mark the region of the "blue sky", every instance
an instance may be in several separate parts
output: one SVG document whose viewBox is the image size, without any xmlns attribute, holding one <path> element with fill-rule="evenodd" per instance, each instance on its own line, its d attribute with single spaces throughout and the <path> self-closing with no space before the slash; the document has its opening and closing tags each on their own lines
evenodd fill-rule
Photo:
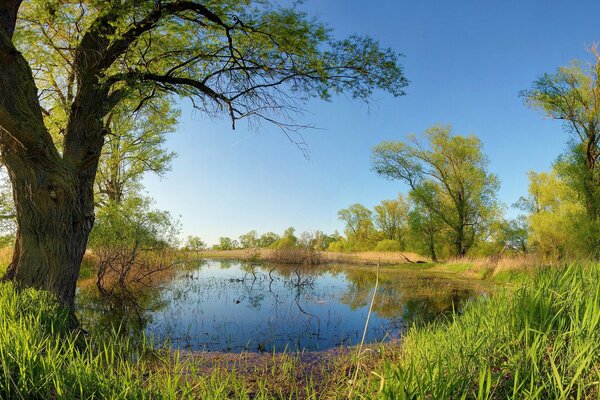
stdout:
<svg viewBox="0 0 600 400">
<path fill-rule="evenodd" d="M 281 232 L 288 226 L 295 226 L 298 232 L 319 229 L 330 232 L 344 228 L 337 218 L 337 210 L 357 202 L 369 207 L 407 190 L 403 184 L 382 179 L 369 170 L 370 149 L 383 140 L 404 140 L 408 134 L 421 132 L 435 123 L 452 124 L 457 134 L 475 134 L 481 138 L 490 161 L 490 169 L 501 179 L 500 200 L 509 206 L 527 191 L 527 170 L 546 170 L 565 148 L 568 137 L 559 122 L 548 120 L 535 111 L 526 108 L 518 96 L 520 90 L 527 89 L 541 73 L 550 72 L 574 59 L 588 59 L 587 47 L 600 39 L 597 17 L 600 13 L 600 1 L 408 1 L 306 0 L 300 7 L 329 24 L 339 38 L 355 33 L 369 35 L 405 55 L 401 62 L 410 81 L 406 96 L 395 98 L 384 93 L 375 93 L 370 105 L 344 97 L 333 98 L 331 102 L 311 101 L 300 121 L 319 127 L 303 132 L 310 151 L 309 161 L 281 132 L 265 124 L 256 133 L 241 122 L 234 132 L 228 120 L 212 120 L 195 112 L 186 102 L 182 102 L 182 118 L 177 132 L 168 137 L 167 147 L 179 154 L 171 171 L 162 178 L 148 176 L 145 180 L 148 193 L 155 198 L 157 207 L 168 210 L 182 221 L 182 236 L 194 233 L 212 245 L 221 236 L 236 237 L 250 230 Z"/>
</svg>

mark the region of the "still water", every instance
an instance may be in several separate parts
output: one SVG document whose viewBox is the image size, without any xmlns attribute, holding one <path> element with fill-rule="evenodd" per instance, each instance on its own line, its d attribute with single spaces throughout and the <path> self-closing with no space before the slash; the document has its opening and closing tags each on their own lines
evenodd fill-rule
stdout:
<svg viewBox="0 0 600 400">
<path fill-rule="evenodd" d="M 183 349 L 236 352 L 247 351 L 277 351 L 322 350 L 341 345 L 358 344 L 361 339 L 376 278 L 375 267 L 338 265 L 313 267 L 300 267 L 221 260 L 203 260 L 175 272 L 162 282 L 127 299 L 100 296 L 94 286 L 79 290 L 77 301 L 82 322 L 97 329 L 119 328 L 122 334 L 140 337 L 143 331 L 158 344 Z M 367 342 L 385 341 L 397 338 L 413 323 L 426 323 L 455 311 L 459 312 L 464 303 L 482 293 L 467 283 L 418 272 L 382 268 L 379 275 L 379 285 L 366 337 Z"/>
</svg>

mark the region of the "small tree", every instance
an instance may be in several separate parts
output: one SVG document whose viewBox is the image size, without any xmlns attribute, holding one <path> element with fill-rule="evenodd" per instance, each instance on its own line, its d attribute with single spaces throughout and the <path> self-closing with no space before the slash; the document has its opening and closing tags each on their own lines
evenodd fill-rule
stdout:
<svg viewBox="0 0 600 400">
<path fill-rule="evenodd" d="M 124 291 L 129 284 L 143 283 L 152 275 L 171 267 L 173 263 L 170 250 L 178 245 L 177 236 L 179 229 L 177 222 L 173 220 L 168 212 L 152 209 L 151 199 L 139 197 L 129 197 L 120 202 L 109 203 L 99 210 L 96 224 L 90 236 L 89 246 L 98 257 L 97 270 L 97 287 L 103 293 L 111 293 L 116 287 Z"/>
<path fill-rule="evenodd" d="M 265 248 L 272 246 L 274 243 L 281 239 L 281 237 L 275 233 L 271 232 L 268 232 L 261 235 L 258 240 L 258 247 Z"/>
<path fill-rule="evenodd" d="M 184 248 L 188 251 L 195 252 L 199 252 L 206 249 L 206 244 L 200 237 L 196 236 L 189 235 L 187 238 L 186 243 Z"/>
</svg>

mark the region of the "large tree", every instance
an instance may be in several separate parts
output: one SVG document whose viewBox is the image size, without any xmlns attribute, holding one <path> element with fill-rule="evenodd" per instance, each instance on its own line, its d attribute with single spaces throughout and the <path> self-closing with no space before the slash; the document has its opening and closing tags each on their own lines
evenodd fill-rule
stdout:
<svg viewBox="0 0 600 400">
<path fill-rule="evenodd" d="M 449 126 L 435 126 L 425 131 L 425 141 L 416 136 L 411 136 L 408 143 L 400 142 L 383 142 L 374 148 L 372 154 L 372 166 L 374 171 L 389 179 L 399 179 L 408 184 L 411 190 L 410 195 L 415 201 L 421 204 L 445 223 L 452 233 L 451 239 L 457 256 L 464 256 L 484 230 L 496 211 L 498 182 L 497 177 L 487 171 L 488 160 L 483 153 L 481 141 L 475 136 L 454 135 Z"/>
<path fill-rule="evenodd" d="M 587 239 L 596 248 L 600 247 L 600 55 L 594 45 L 592 52 L 594 59 L 591 63 L 576 61 L 567 67 L 561 67 L 554 74 L 546 73 L 533 83 L 531 88 L 521 93 L 527 105 L 542 112 L 547 117 L 558 120 L 563 121 L 565 129 L 571 134 L 571 141 L 570 152 L 563 157 L 561 162 L 570 164 L 569 172 L 570 177 L 569 182 L 575 190 L 581 193 L 583 201 L 590 223 L 590 234 Z"/>
<path fill-rule="evenodd" d="M 380 48 L 374 40 L 362 36 L 335 41 L 326 26 L 294 9 L 274 7 L 266 1 L 257 2 L 233 0 L 211 1 L 140 0 L 135 2 L 111 0 L 32 0 L 22 5 L 20 0 L 0 0 L 0 123 L 1 153 L 13 185 L 17 219 L 17 232 L 14 256 L 5 277 L 21 287 L 33 287 L 52 291 L 66 305 L 73 306 L 76 282 L 89 234 L 94 222 L 94 181 L 107 132 L 107 116 L 126 101 L 150 99 L 157 96 L 179 95 L 190 99 L 197 108 L 210 115 L 227 115 L 234 126 L 239 119 L 248 117 L 270 121 L 285 130 L 296 128 L 292 118 L 305 100 L 311 97 L 329 98 L 333 94 L 345 92 L 356 98 L 368 99 L 373 90 L 382 89 L 401 96 L 406 82 L 394 51 Z"/>
</svg>

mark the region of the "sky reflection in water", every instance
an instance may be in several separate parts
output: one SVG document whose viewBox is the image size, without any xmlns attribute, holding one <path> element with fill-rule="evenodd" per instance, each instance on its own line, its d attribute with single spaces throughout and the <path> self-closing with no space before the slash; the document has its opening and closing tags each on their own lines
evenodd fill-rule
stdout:
<svg viewBox="0 0 600 400">
<path fill-rule="evenodd" d="M 240 261 L 210 260 L 201 262 L 175 273 L 173 278 L 128 300 L 101 297 L 95 287 L 78 291 L 79 314 L 84 323 L 101 328 L 119 326 L 123 334 L 139 336 L 142 331 L 153 336 L 156 343 L 185 349 L 238 352 L 245 351 L 269 351 L 324 350 L 335 346 L 356 344 L 360 342 L 376 277 L 374 267 L 340 266 L 307 267 L 260 265 Z M 454 309 L 460 310 L 465 301 L 476 296 L 477 292 L 454 280 L 386 268 L 381 270 L 379 288 L 366 337 L 367 343 L 397 338 L 412 322 L 426 323 Z"/>
</svg>

